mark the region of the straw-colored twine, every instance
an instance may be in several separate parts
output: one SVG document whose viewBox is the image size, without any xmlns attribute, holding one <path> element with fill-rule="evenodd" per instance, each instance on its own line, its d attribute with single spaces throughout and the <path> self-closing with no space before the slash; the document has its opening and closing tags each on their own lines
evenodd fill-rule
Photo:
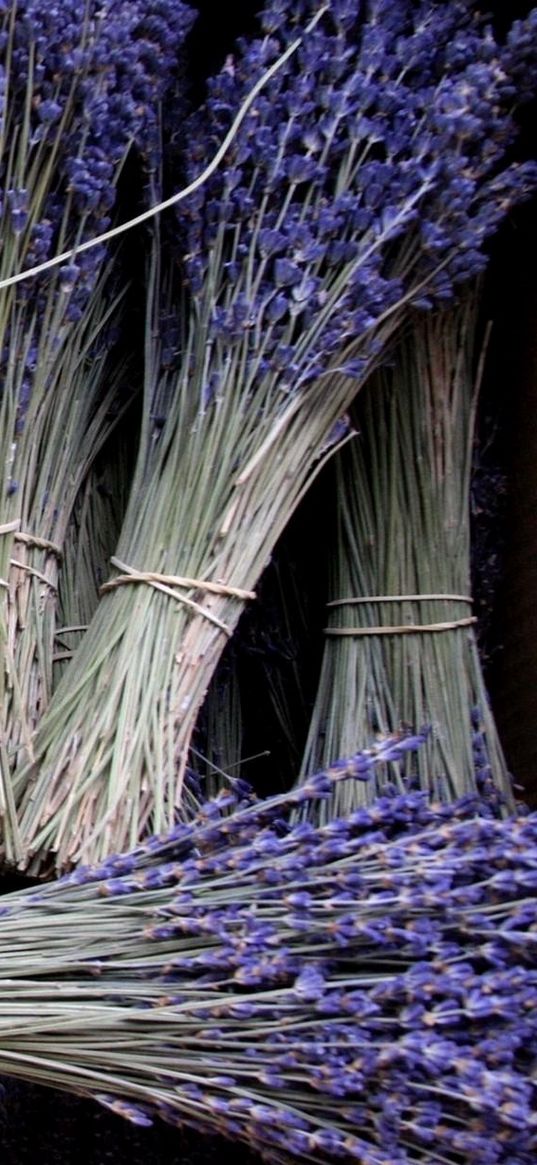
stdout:
<svg viewBox="0 0 537 1165">
<path fill-rule="evenodd" d="M 0 536 L 14 534 L 14 541 L 30 547 L 34 547 L 53 555 L 60 561 L 62 557 L 62 550 L 58 545 L 49 540 L 20 530 L 20 520 L 16 519 L 0 526 Z M 12 558 L 9 564 L 17 569 L 25 571 L 39 579 L 53 590 L 57 590 L 55 584 L 36 568 L 25 562 Z M 0 586 L 9 589 L 10 585 L 8 580 L 0 578 Z"/>
<path fill-rule="evenodd" d="M 112 556 L 110 563 L 123 573 L 101 585 L 100 593 L 107 593 L 121 586 L 142 583 L 149 585 L 180 603 L 189 607 L 219 628 L 227 637 L 231 637 L 232 631 L 228 626 L 208 609 L 182 593 L 179 588 L 194 590 L 203 590 L 212 594 L 233 597 L 243 601 L 253 600 L 257 597 L 254 592 L 219 582 L 188 577 L 164 574 L 152 571 L 139 571 Z"/>
<path fill-rule="evenodd" d="M 453 620 L 430 623 L 410 623 L 394 625 L 382 625 L 363 627 L 324 628 L 324 634 L 331 636 L 372 636 L 443 632 L 469 626 L 478 621 L 474 615 Z M 425 594 L 354 596 L 328 602 L 327 607 L 333 607 L 371 603 L 380 603 L 434 601 L 446 601 L 472 604 L 473 600 L 470 596 L 456 594 L 433 593 Z"/>
</svg>

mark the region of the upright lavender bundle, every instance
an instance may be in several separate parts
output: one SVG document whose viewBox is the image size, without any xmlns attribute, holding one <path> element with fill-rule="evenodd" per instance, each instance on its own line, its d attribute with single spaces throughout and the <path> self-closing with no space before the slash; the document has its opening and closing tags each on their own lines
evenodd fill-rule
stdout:
<svg viewBox="0 0 537 1165">
<path fill-rule="evenodd" d="M 505 154 L 515 135 L 514 111 L 535 55 L 534 16 L 514 27 L 506 45 L 496 44 L 490 29 L 471 4 L 372 0 L 367 6 L 334 0 L 321 7 L 309 0 L 292 5 L 270 0 L 261 14 L 262 38 L 241 45 L 210 86 L 208 102 L 186 125 L 188 177 L 198 175 L 223 138 L 255 81 L 288 54 L 247 113 L 225 160 L 182 209 L 175 246 L 183 251 L 183 269 L 170 272 L 156 242 L 151 269 L 146 344 L 146 404 L 138 467 L 109 585 L 65 682 L 60 686 L 36 735 L 34 776 L 23 770 L 22 828 L 29 852 L 55 850 L 58 865 L 132 845 L 145 831 L 160 831 L 192 808 L 182 789 L 192 731 L 214 669 L 279 535 L 321 463 L 346 432 L 339 418 L 405 320 L 410 306 L 450 299 L 454 283 L 471 277 L 486 263 L 482 245 L 511 205 L 534 185 L 535 166 L 506 166 Z"/>
<path fill-rule="evenodd" d="M 126 281 L 116 251 L 99 246 L 23 282 L 0 289 L 0 461 L 3 467 L 0 497 L 0 705 L 0 816 L 3 820 L 3 851 L 11 859 L 19 850 L 11 781 L 14 767 L 33 756 L 31 737 L 50 697 L 59 565 L 73 502 L 92 461 L 117 418 L 125 360 L 116 348 Z M 159 165 L 159 104 L 176 67 L 177 54 L 192 18 L 186 6 L 167 0 L 106 2 L 71 0 L 56 6 L 27 0 L 0 6 L 0 219 L 2 234 L 0 280 L 7 280 L 104 232 L 112 221 L 119 179 L 127 157 L 134 145 L 146 170 L 145 183 L 153 188 Z"/>
<path fill-rule="evenodd" d="M 367 779 L 376 767 L 421 741 L 392 741 L 333 766 L 290 794 L 251 804 L 228 793 L 204 805 L 197 819 L 96 867 L 81 868 L 61 881 L 2 898 L 0 917 L 0 1072 L 88 1095 L 141 1126 L 156 1118 L 245 1141 L 271 1162 L 352 1160 L 374 1165 L 532 1165 L 537 1139 L 533 1069 L 536 1034 L 537 818 L 500 821 L 479 814 L 479 800 L 434 806 L 425 793 L 385 797 L 319 829 L 305 823 L 289 828 L 288 811 L 312 798 L 331 797 L 334 782 Z"/>
<path fill-rule="evenodd" d="M 379 774 L 376 785 L 335 789 L 333 802 L 319 807 L 323 819 L 343 814 L 377 794 L 385 781 L 429 787 L 436 798 L 453 800 L 468 792 L 481 793 L 513 809 L 513 792 L 484 683 L 477 644 L 470 575 L 470 489 L 475 417 L 482 364 L 476 340 L 478 297 L 472 293 L 459 307 L 417 321 L 396 353 L 393 368 L 375 374 L 355 412 L 360 435 L 338 458 L 334 493 L 335 527 L 325 645 L 318 690 L 302 767 L 304 775 L 326 763 L 329 757 L 352 751 L 401 726 L 427 721 L 433 728 L 424 751 L 402 772 L 396 766 Z"/>
</svg>

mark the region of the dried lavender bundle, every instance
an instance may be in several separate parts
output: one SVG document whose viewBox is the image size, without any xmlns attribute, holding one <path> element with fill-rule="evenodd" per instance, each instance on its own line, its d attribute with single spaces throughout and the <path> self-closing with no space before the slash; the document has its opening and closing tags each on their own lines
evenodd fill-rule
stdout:
<svg viewBox="0 0 537 1165">
<path fill-rule="evenodd" d="M 146 832 L 159 832 L 192 807 L 183 787 L 192 731 L 219 658 L 290 514 L 345 427 L 338 422 L 350 400 L 405 320 L 410 306 L 451 298 L 454 283 L 472 277 L 486 263 L 481 245 L 513 203 L 528 192 L 536 178 L 534 165 L 505 166 L 505 152 L 516 134 L 513 109 L 526 92 L 535 52 L 534 15 L 514 26 L 505 45 L 499 46 L 472 4 L 373 0 L 366 6 L 335 0 L 320 8 L 313 0 L 292 4 L 269 0 L 260 16 L 263 38 L 241 44 L 213 82 L 206 106 L 185 124 L 187 177 L 197 175 L 224 137 L 253 84 L 288 53 L 242 122 L 225 162 L 185 204 L 175 242 L 185 259 L 176 286 L 156 241 L 148 294 L 145 420 L 137 472 L 114 563 L 119 575 L 107 591 L 64 683 L 60 685 L 36 735 L 34 772 L 23 771 L 22 829 L 29 853 L 55 850 L 58 865 L 131 846 Z"/>
<path fill-rule="evenodd" d="M 396 353 L 393 369 L 377 373 L 362 398 L 356 415 L 360 436 L 338 459 L 334 495 L 337 535 L 331 560 L 330 600 L 321 675 L 303 763 L 304 774 L 326 763 L 326 758 L 367 745 L 378 734 L 395 732 L 399 726 L 428 721 L 432 730 L 424 750 L 402 771 L 395 766 L 379 774 L 367 789 L 358 786 L 335 789 L 333 802 L 320 806 L 321 819 L 342 815 L 379 793 L 383 783 L 393 780 L 400 789 L 409 780 L 444 801 L 472 792 L 491 796 L 513 807 L 513 792 L 483 680 L 471 601 L 470 558 L 470 479 L 473 454 L 474 422 L 480 376 L 475 341 L 478 300 L 472 295 L 458 308 L 418 321 Z"/>
<path fill-rule="evenodd" d="M 116 255 L 103 246 L 75 256 L 69 263 L 0 290 L 0 460 L 3 470 L 0 499 L 0 740 L 0 814 L 4 855 L 11 860 L 20 853 L 11 779 L 14 766 L 33 757 L 31 738 L 51 694 L 58 577 L 66 526 L 82 480 L 117 416 L 117 387 L 124 377 L 123 361 L 116 354 L 125 283 Z M 110 224 L 117 197 L 117 185 L 128 154 L 136 145 L 150 178 L 158 166 L 158 106 L 176 63 L 176 54 L 192 18 L 186 6 L 167 0 L 106 2 L 71 0 L 56 6 L 30 0 L 0 5 L 0 279 L 10 278 L 103 232 Z"/>
<path fill-rule="evenodd" d="M 343 761 L 286 795 L 249 803 L 225 794 L 206 804 L 197 819 L 96 867 L 82 867 L 60 881 L 3 897 L 0 913 L 0 1072 L 91 1096 L 140 1126 L 156 1118 L 245 1141 L 270 1161 L 346 1159 L 372 1165 L 531 1165 L 537 1139 L 533 1069 L 536 1035 L 537 815 L 501 821 L 485 816 L 479 799 L 434 806 L 424 792 L 386 797 L 322 827 L 288 824 L 289 811 L 312 798 L 330 797 L 334 782 L 368 778 L 375 767 L 421 742 L 410 738 Z"/>
</svg>

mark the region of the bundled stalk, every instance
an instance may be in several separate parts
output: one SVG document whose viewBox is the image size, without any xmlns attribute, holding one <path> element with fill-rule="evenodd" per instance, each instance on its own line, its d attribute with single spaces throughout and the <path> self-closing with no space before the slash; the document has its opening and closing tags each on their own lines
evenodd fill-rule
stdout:
<svg viewBox="0 0 537 1165">
<path fill-rule="evenodd" d="M 409 306 L 451 296 L 453 283 L 470 277 L 485 264 L 481 244 L 513 202 L 525 195 L 536 177 L 533 164 L 504 168 L 504 153 L 516 130 L 511 116 L 518 84 L 525 90 L 535 49 L 530 23 L 515 25 L 505 46 L 494 45 L 489 29 L 466 3 L 370 3 L 367 10 L 336 0 L 321 8 L 310 0 L 289 6 L 269 0 L 260 16 L 263 38 L 242 45 L 211 85 L 207 105 L 186 124 L 188 177 L 196 175 L 220 143 L 254 83 L 275 66 L 268 93 L 260 93 L 240 124 L 225 163 L 192 196 L 180 221 L 183 283 L 178 287 L 155 246 L 148 283 L 145 419 L 137 470 L 109 584 L 87 634 L 35 737 L 35 767 L 22 772 L 21 820 L 28 854 L 54 850 L 58 867 L 132 845 L 145 833 L 169 827 L 193 806 L 183 787 L 192 732 L 217 663 L 279 535 L 318 469 L 346 432 L 340 416 L 407 317 Z"/>
<path fill-rule="evenodd" d="M 302 770 L 313 771 L 332 756 L 364 746 L 376 737 L 416 723 L 429 722 L 432 730 L 424 750 L 407 768 L 386 770 L 366 789 L 355 787 L 335 790 L 333 803 L 321 806 L 322 817 L 343 814 L 378 793 L 384 782 L 392 780 L 401 789 L 409 780 L 444 801 L 474 791 L 513 806 L 512 788 L 482 676 L 471 602 L 470 559 L 470 487 L 476 406 L 480 375 L 474 364 L 477 300 L 472 296 L 461 307 L 417 323 L 397 352 L 393 369 L 376 374 L 361 401 L 359 438 L 338 458 L 335 491 L 337 538 L 333 552 L 328 624 L 320 679 Z"/>
<path fill-rule="evenodd" d="M 127 503 L 132 464 L 127 433 L 118 435 L 103 451 L 86 477 L 74 505 L 70 521 L 65 534 L 62 567 L 58 582 L 58 604 L 53 661 L 53 688 L 73 657 L 73 651 L 83 635 L 98 604 L 100 588 L 108 576 L 110 556 L 115 549 Z"/>
<path fill-rule="evenodd" d="M 17 0 L 0 11 L 0 218 L 2 233 L 0 279 L 8 279 L 74 248 L 72 260 L 0 289 L 0 461 L 3 467 L 0 507 L 0 741 L 0 816 L 3 820 L 3 849 L 8 860 L 20 853 L 11 782 L 13 767 L 33 757 L 31 737 L 51 695 L 58 575 L 66 527 L 79 486 L 119 414 L 119 385 L 125 381 L 124 361 L 116 346 L 126 285 L 117 253 L 101 245 L 78 255 L 75 248 L 107 229 L 117 198 L 118 183 L 129 151 L 136 144 L 150 175 L 158 165 L 156 129 L 158 105 L 191 16 L 182 4 L 125 0 L 119 4 L 70 1 L 56 7 L 30 0 Z"/>
<path fill-rule="evenodd" d="M 148 1125 L 155 1118 L 244 1141 L 272 1162 L 352 1160 L 368 1165 L 531 1165 L 537 1137 L 532 1071 L 536 1032 L 537 816 L 501 821 L 480 814 L 478 799 L 434 806 L 425 793 L 392 795 L 321 827 L 287 824 L 289 811 L 313 798 L 331 797 L 334 783 L 370 777 L 374 767 L 421 743 L 411 738 L 390 742 L 338 764 L 289 793 L 263 802 L 238 800 L 230 792 L 205 805 L 197 819 L 96 867 L 81 868 L 58 882 L 4 897 L 0 914 L 0 1072 L 92 1097 L 137 1124 Z"/>
</svg>

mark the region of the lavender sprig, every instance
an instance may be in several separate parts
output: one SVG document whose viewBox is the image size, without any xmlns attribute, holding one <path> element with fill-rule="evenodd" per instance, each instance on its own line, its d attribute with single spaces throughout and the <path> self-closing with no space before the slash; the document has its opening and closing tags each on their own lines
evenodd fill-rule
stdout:
<svg viewBox="0 0 537 1165">
<path fill-rule="evenodd" d="M 207 805 L 195 820 L 94 867 L 81 868 L 57 882 L 3 898 L 0 919 L 0 1071 L 90 1095 L 138 1125 L 157 1118 L 246 1141 L 269 1161 L 354 1159 L 367 1165 L 457 1164 L 476 1158 L 492 1165 L 529 1165 L 537 1136 L 531 1063 L 536 1034 L 533 1002 L 537 980 L 537 816 L 498 821 L 479 815 L 479 801 L 434 806 L 424 793 L 387 797 L 318 829 L 309 824 L 290 825 L 288 816 L 298 792 L 256 803 L 241 785 Z M 357 769 L 358 757 L 312 779 L 309 797 Z"/>
</svg>

